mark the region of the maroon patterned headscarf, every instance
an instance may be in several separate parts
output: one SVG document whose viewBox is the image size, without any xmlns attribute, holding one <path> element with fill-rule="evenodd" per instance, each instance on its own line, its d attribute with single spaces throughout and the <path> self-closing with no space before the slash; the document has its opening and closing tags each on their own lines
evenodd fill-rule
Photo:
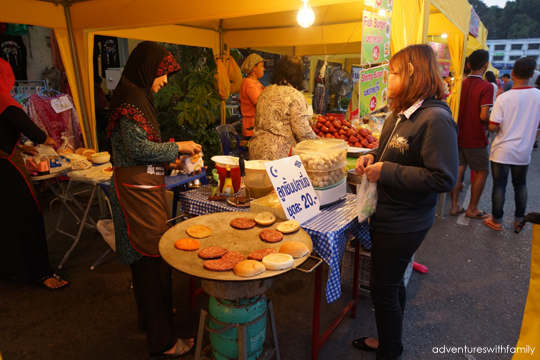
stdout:
<svg viewBox="0 0 540 360">
<path fill-rule="evenodd" d="M 109 105 L 109 123 L 107 131 L 109 139 L 120 120 L 124 116 L 136 122 L 147 134 L 148 141 L 161 142 L 161 136 L 157 119 L 151 87 L 155 79 L 164 75 L 172 75 L 181 69 L 172 54 L 163 47 L 154 42 L 146 41 L 137 45 L 130 55 L 123 71 L 122 76 L 114 92 Z"/>
</svg>

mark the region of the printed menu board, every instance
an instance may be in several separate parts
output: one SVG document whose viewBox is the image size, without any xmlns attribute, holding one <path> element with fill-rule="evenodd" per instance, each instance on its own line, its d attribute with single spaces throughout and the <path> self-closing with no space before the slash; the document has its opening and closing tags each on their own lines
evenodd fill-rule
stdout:
<svg viewBox="0 0 540 360">
<path fill-rule="evenodd" d="M 438 60 L 448 60 L 452 58 L 450 58 L 449 49 L 447 45 L 443 43 L 429 42 L 426 44 L 430 45 L 435 53 Z"/>
<path fill-rule="evenodd" d="M 359 117 L 362 117 L 371 113 L 383 107 L 387 104 L 387 90 L 389 70 L 387 65 L 375 67 L 367 70 L 360 71 L 360 78 L 359 105 Z"/>
<path fill-rule="evenodd" d="M 438 60 L 438 65 L 442 76 L 444 77 L 449 76 L 450 72 L 450 65 L 451 65 L 450 61 L 444 60 Z"/>
<path fill-rule="evenodd" d="M 390 43 L 391 21 L 384 16 L 365 11 L 363 13 L 362 43 L 361 50 L 361 64 L 368 64 L 381 63 L 390 58 Z"/>
</svg>

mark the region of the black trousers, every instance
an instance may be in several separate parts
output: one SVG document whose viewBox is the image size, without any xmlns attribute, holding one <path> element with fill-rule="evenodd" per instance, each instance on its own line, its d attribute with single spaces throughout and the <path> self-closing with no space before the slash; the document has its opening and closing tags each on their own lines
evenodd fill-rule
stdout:
<svg viewBox="0 0 540 360">
<path fill-rule="evenodd" d="M 139 328 L 145 329 L 150 356 L 157 356 L 173 348 L 177 340 L 175 334 L 173 319 L 172 290 L 172 272 L 170 266 L 164 261 L 162 257 L 146 257 L 147 256 L 130 265 L 132 273 L 134 295 L 136 300 L 139 320 Z"/>
<path fill-rule="evenodd" d="M 370 278 L 371 295 L 375 310 L 376 321 L 379 343 L 376 359 L 397 359 L 402 351 L 402 325 L 406 299 L 406 292 L 403 280 L 405 271 L 413 255 L 417 250 L 424 239 L 430 228 L 418 232 L 403 234 L 392 234 L 371 230 L 371 236 L 372 244 Z"/>
</svg>

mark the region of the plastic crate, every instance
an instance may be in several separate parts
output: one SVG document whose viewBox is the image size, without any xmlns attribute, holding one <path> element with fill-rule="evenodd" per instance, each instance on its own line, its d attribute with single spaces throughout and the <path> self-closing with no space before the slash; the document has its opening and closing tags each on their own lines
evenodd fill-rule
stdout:
<svg viewBox="0 0 540 360">
<path fill-rule="evenodd" d="M 370 273 L 371 251 L 361 247 L 360 251 L 359 268 L 359 280 L 358 295 L 366 297 L 370 297 L 370 289 L 369 287 Z M 341 284 L 344 291 L 352 291 L 353 286 L 354 260 L 354 254 L 355 250 L 352 246 L 347 246 L 344 255 L 341 266 Z M 413 270 L 414 256 L 413 255 L 404 275 L 404 285 L 407 286 Z"/>
</svg>

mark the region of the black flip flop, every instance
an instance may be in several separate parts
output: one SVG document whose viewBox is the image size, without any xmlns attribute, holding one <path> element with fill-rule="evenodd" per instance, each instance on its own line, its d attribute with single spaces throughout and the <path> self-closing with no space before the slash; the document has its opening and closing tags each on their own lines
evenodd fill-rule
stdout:
<svg viewBox="0 0 540 360">
<path fill-rule="evenodd" d="M 475 215 L 471 216 L 466 214 L 465 216 L 469 218 L 483 220 L 487 218 L 489 218 L 489 216 L 485 211 L 481 211 L 481 212 Z"/>
<path fill-rule="evenodd" d="M 363 351 L 374 352 L 378 350 L 368 345 L 367 345 L 365 341 L 369 338 L 367 337 L 364 337 L 357 339 L 352 342 L 355 347 Z"/>
</svg>

